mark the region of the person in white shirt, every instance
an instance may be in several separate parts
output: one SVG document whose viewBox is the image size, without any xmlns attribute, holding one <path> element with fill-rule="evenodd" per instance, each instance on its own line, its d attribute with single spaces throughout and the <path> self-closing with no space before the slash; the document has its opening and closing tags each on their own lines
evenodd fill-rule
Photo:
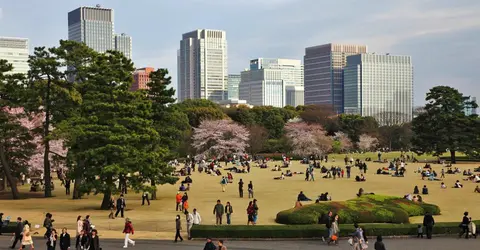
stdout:
<svg viewBox="0 0 480 250">
<path fill-rule="evenodd" d="M 199 213 L 198 213 L 196 208 L 194 209 L 193 210 L 193 215 L 192 213 L 193 219 L 193 224 L 196 225 L 200 225 L 201 221 L 201 217 Z"/>
<path fill-rule="evenodd" d="M 187 231 L 188 239 L 190 240 L 192 239 L 191 234 L 191 229 L 193 225 L 193 221 L 194 219 L 192 214 L 187 211 L 185 211 L 186 218 L 187 224 Z"/>
</svg>

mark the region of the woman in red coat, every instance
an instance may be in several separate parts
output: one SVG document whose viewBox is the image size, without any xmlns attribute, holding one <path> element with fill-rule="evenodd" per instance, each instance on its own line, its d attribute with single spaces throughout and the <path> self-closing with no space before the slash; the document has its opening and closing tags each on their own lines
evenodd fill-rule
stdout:
<svg viewBox="0 0 480 250">
<path fill-rule="evenodd" d="M 128 248 L 128 243 L 129 243 L 133 246 L 135 246 L 135 241 L 131 240 L 130 238 L 130 234 L 134 235 L 134 229 L 132 223 L 129 218 L 126 218 L 126 221 L 125 226 L 123 232 L 125 235 L 124 247 L 122 248 Z"/>
</svg>

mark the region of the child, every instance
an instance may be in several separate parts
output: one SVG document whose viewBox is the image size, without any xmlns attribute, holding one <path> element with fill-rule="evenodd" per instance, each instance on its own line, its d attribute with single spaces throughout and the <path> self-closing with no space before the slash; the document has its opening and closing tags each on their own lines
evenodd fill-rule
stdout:
<svg viewBox="0 0 480 250">
<path fill-rule="evenodd" d="M 418 238 L 423 238 L 423 230 L 422 225 L 418 225 L 417 230 L 417 234 L 418 232 L 417 237 Z"/>
</svg>

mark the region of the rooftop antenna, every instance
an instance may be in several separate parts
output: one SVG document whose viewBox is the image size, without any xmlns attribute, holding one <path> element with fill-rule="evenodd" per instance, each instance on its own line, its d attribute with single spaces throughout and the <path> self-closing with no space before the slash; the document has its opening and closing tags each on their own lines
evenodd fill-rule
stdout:
<svg viewBox="0 0 480 250">
<path fill-rule="evenodd" d="M 98 8 L 101 8 L 101 5 L 100 4 L 96 4 L 97 9 Z"/>
</svg>

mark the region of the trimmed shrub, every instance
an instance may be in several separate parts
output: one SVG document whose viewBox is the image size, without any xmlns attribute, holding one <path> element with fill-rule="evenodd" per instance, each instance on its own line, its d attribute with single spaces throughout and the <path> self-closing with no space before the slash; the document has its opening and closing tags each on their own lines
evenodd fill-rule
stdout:
<svg viewBox="0 0 480 250">
<path fill-rule="evenodd" d="M 362 197 L 342 202 L 323 202 L 314 204 L 306 205 L 300 208 L 284 210 L 278 213 L 276 218 L 276 222 L 281 224 L 294 225 L 308 224 L 325 223 L 324 218 L 329 211 L 339 215 L 340 224 L 367 223 L 409 223 L 409 217 L 416 216 L 423 216 L 427 211 L 436 216 L 440 214 L 440 208 L 435 205 L 423 203 L 417 203 L 398 197 L 375 195 L 364 195 Z"/>
<path fill-rule="evenodd" d="M 258 238 L 262 239 L 275 238 L 319 238 L 325 235 L 325 225 L 257 225 L 253 226 L 237 225 L 220 226 L 208 225 L 194 225 L 191 231 L 193 238 L 205 238 L 210 237 L 220 239 L 230 239 L 235 238 L 239 239 Z M 366 236 L 370 238 L 377 235 L 388 236 L 417 235 L 417 224 L 359 224 L 363 228 Z M 458 226 L 458 222 L 450 222 L 448 223 L 436 223 L 433 229 L 433 234 L 450 235 L 459 233 L 461 229 Z M 340 230 L 339 235 L 342 237 L 347 237 L 355 230 L 352 224 L 340 224 L 339 228 Z M 474 221 L 478 225 L 480 221 Z"/>
</svg>

